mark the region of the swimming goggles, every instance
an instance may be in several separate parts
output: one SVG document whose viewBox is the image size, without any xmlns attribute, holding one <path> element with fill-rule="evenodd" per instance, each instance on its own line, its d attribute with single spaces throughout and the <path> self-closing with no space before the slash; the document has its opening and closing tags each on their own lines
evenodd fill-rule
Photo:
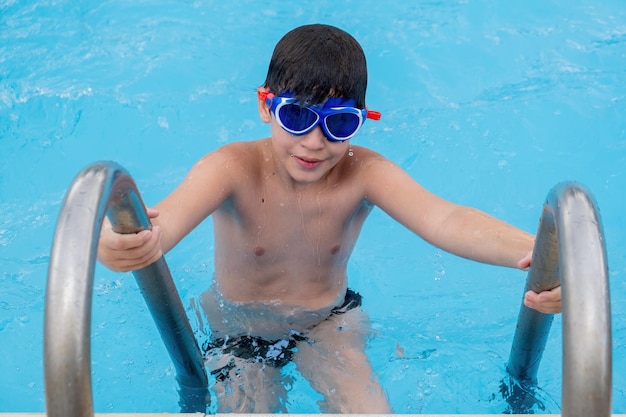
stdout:
<svg viewBox="0 0 626 417">
<path fill-rule="evenodd" d="M 292 93 L 285 93 L 280 96 L 275 95 L 267 89 L 258 93 L 260 99 L 265 101 L 270 108 L 280 126 L 286 131 L 294 135 L 303 135 L 311 131 L 319 124 L 328 140 L 332 142 L 343 142 L 354 136 L 361 127 L 365 119 L 379 120 L 381 116 L 379 112 L 366 109 L 359 109 L 355 107 L 355 100 L 331 97 L 321 106 L 316 105 L 305 106 L 296 101 Z"/>
</svg>

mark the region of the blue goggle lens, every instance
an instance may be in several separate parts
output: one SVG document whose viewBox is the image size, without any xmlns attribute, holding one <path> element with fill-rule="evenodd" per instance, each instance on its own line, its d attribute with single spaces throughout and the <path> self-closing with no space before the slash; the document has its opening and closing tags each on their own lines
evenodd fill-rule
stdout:
<svg viewBox="0 0 626 417">
<path fill-rule="evenodd" d="M 360 128 L 361 120 L 355 113 L 335 113 L 327 116 L 324 120 L 325 125 L 328 131 L 334 136 L 338 138 L 347 138 L 353 135 Z"/>
<path fill-rule="evenodd" d="M 314 112 L 305 107 L 302 107 L 296 104 L 288 104 L 280 107 L 278 114 L 279 119 L 286 128 L 291 130 L 295 133 L 304 132 L 317 123 L 319 116 Z"/>
</svg>

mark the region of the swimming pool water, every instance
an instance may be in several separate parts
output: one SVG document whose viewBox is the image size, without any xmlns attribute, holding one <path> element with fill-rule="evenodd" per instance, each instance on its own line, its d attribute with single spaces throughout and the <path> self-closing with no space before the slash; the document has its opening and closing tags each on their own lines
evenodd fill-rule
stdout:
<svg viewBox="0 0 626 417">
<path fill-rule="evenodd" d="M 273 46 L 285 32 L 298 25 L 316 22 L 338 25 L 353 34 L 364 48 L 369 64 L 368 105 L 384 114 L 380 122 L 367 124 L 354 142 L 377 150 L 404 167 L 417 180 L 443 197 L 479 208 L 534 233 L 549 188 L 566 179 L 584 183 L 595 196 L 603 218 L 610 271 L 613 324 L 613 412 L 626 413 L 626 284 L 625 177 L 626 149 L 626 12 L 621 1 L 430 1 L 385 3 L 372 1 L 238 2 L 145 0 L 140 2 L 48 0 L 24 1 L 0 0 L 0 364 L 0 411 L 44 411 L 42 342 L 45 283 L 52 235 L 62 199 L 74 176 L 85 166 L 97 160 L 115 160 L 131 171 L 147 204 L 154 204 L 179 182 L 196 159 L 226 142 L 266 137 L 269 129 L 257 119 L 254 90 L 263 81 Z M 365 227 L 350 264 L 351 286 L 361 292 L 375 329 L 369 353 L 397 413 L 500 413 L 505 405 L 499 393 L 524 286 L 525 273 L 476 264 L 445 254 L 423 242 L 376 210 Z M 113 273 L 99 266 L 95 272 L 92 347 L 95 408 L 100 412 L 178 412 L 173 367 L 131 275 Z M 166 256 L 185 305 L 204 291 L 212 276 L 212 224 L 206 222 Z M 556 317 L 540 370 L 538 395 L 549 413 L 560 412 L 561 321 Z M 291 367 L 286 368 L 294 383 L 290 392 L 291 412 L 316 412 L 316 394 Z"/>
</svg>

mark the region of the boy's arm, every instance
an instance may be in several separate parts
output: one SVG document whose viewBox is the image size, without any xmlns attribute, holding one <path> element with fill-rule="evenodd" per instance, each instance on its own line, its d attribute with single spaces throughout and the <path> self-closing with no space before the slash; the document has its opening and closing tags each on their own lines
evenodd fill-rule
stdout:
<svg viewBox="0 0 626 417">
<path fill-rule="evenodd" d="M 430 243 L 446 251 L 465 258 L 485 263 L 523 269 L 530 267 L 531 255 L 534 244 L 534 236 L 483 212 L 472 208 L 458 205 L 441 198 L 426 190 L 397 165 L 381 157 L 372 160 L 365 169 L 366 198 L 398 221 Z M 527 306 L 545 313 L 555 313 L 561 311 L 561 292 L 559 287 L 551 291 L 546 291 L 539 294 L 529 291 L 525 296 L 524 302 Z"/>
<path fill-rule="evenodd" d="M 202 221 L 220 206 L 231 194 L 234 187 L 233 176 L 226 172 L 237 152 L 231 146 L 208 154 L 194 165 L 186 177 L 176 189 L 152 209 L 146 209 L 153 226 L 152 230 L 145 230 L 136 234 L 118 234 L 113 231 L 109 222 L 105 218 L 99 239 L 98 258 L 105 266 L 116 271 L 128 271 L 142 268 L 156 261 L 162 254 L 167 252 Z"/>
<path fill-rule="evenodd" d="M 367 164 L 364 177 L 366 190 L 366 198 L 386 212 L 392 217 L 430 243 L 446 251 L 462 257 L 485 263 L 510 267 L 519 268 L 519 262 L 533 249 L 534 239 L 532 235 L 494 217 L 476 209 L 456 204 L 439 197 L 422 187 L 397 165 L 380 157 Z"/>
</svg>

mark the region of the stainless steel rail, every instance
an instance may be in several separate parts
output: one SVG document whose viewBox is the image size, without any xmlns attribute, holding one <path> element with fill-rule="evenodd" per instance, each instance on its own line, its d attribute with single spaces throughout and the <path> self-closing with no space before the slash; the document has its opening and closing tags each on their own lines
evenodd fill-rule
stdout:
<svg viewBox="0 0 626 417">
<path fill-rule="evenodd" d="M 611 324 L 608 271 L 601 219 L 595 201 L 585 187 L 575 182 L 567 182 L 556 185 L 549 193 L 542 214 L 537 234 L 532 263 L 527 279 L 526 290 L 542 291 L 554 288 L 560 283 L 562 287 L 563 357 L 562 414 L 565 417 L 591 416 L 596 417 L 610 416 L 612 387 Z M 536 376 L 552 322 L 552 315 L 540 313 L 522 305 L 519 316 L 507 369 L 512 376 L 522 383 L 533 385 L 537 382 Z"/>
<path fill-rule="evenodd" d="M 99 234 L 106 213 L 115 230 L 121 233 L 135 233 L 151 226 L 134 181 L 123 168 L 113 162 L 100 162 L 89 166 L 78 174 L 67 193 L 58 220 L 50 260 L 46 293 L 44 337 L 44 363 L 47 415 L 53 417 L 94 416 L 91 380 L 91 345 L 90 340 L 93 279 Z M 208 381 L 201 354 L 164 257 L 158 261 L 134 273 L 136 279 L 174 364 L 179 385 L 181 412 L 205 412 L 209 404 Z"/>
</svg>

